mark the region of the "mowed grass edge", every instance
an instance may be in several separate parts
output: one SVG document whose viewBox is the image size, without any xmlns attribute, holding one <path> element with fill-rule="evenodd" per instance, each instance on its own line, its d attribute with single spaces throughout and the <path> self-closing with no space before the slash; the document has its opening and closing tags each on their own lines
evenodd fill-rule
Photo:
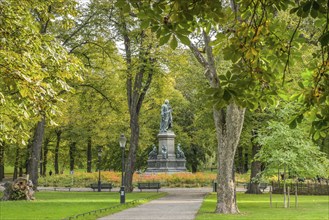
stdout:
<svg viewBox="0 0 329 220">
<path fill-rule="evenodd" d="M 272 209 L 270 206 L 270 197 L 268 193 L 258 195 L 254 195 L 242 193 L 237 193 L 237 198 L 240 214 L 232 215 L 228 215 L 218 214 L 214 212 L 216 207 L 216 193 L 212 193 L 206 196 L 195 220 L 237 220 L 235 219 L 244 220 L 266 220 L 299 220 L 303 219 L 308 220 L 329 220 L 329 196 L 308 196 L 304 195 L 299 196 L 297 201 L 298 207 L 295 207 L 295 195 L 290 195 L 290 208 L 284 208 L 283 201 L 283 195 L 272 195 Z"/>
<path fill-rule="evenodd" d="M 23 220 L 62 219 L 96 210 L 96 212 L 89 215 L 80 216 L 79 219 L 89 220 L 115 213 L 116 212 L 142 204 L 154 199 L 162 197 L 166 195 L 166 193 L 160 192 L 135 192 L 126 194 L 126 205 L 120 205 L 120 194 L 117 192 L 35 192 L 36 200 L 32 201 L 0 201 L 0 220 Z M 110 209 L 101 212 L 98 210 L 108 208 Z"/>
</svg>

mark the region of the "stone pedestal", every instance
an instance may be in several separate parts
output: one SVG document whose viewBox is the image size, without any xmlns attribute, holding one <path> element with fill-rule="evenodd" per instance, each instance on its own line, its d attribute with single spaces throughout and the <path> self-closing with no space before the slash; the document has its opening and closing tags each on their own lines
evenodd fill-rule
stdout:
<svg viewBox="0 0 329 220">
<path fill-rule="evenodd" d="M 186 172 L 186 159 L 184 158 L 176 158 L 175 147 L 175 135 L 173 131 L 170 130 L 166 132 L 160 132 L 158 135 L 158 139 L 159 143 L 158 148 L 158 154 L 156 159 L 149 159 L 148 162 L 148 167 L 146 171 L 147 172 L 157 173 L 162 172 L 167 172 L 171 173 L 180 172 Z M 162 151 L 163 146 L 165 146 L 167 153 L 166 157 L 163 156 Z"/>
</svg>

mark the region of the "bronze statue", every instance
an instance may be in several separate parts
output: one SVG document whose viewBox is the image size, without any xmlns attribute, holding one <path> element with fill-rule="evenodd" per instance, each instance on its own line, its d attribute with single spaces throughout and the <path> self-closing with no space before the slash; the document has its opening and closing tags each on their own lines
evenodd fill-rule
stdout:
<svg viewBox="0 0 329 220">
<path fill-rule="evenodd" d="M 165 145 L 162 146 L 162 152 L 161 150 L 162 154 L 162 157 L 163 159 L 167 159 L 168 158 L 167 149 Z"/>
<path fill-rule="evenodd" d="M 176 158 L 179 159 L 184 159 L 185 157 L 185 155 L 180 146 L 180 145 L 179 143 L 177 147 Z"/>
<path fill-rule="evenodd" d="M 165 102 L 161 107 L 161 119 L 160 128 L 160 132 L 168 132 L 166 131 L 172 128 L 172 109 L 169 103 L 169 100 L 165 100 Z"/>
<path fill-rule="evenodd" d="M 149 159 L 157 159 L 157 149 L 155 145 L 153 143 L 153 148 L 151 152 L 149 154 Z"/>
</svg>

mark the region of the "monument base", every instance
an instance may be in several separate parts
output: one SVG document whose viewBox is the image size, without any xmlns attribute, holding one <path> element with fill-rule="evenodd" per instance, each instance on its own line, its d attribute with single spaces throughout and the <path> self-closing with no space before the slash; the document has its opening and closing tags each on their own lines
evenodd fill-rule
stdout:
<svg viewBox="0 0 329 220">
<path fill-rule="evenodd" d="M 173 131 L 171 130 L 166 131 L 168 132 L 160 132 L 157 137 L 159 142 L 158 147 L 158 152 L 153 155 L 148 160 L 148 167 L 145 172 L 148 173 L 164 173 L 164 172 L 168 173 L 187 172 L 186 165 L 186 161 L 185 156 L 179 157 L 179 154 L 177 157 L 177 152 L 175 152 L 175 135 Z"/>
<path fill-rule="evenodd" d="M 169 159 L 149 159 L 148 162 L 148 167 L 145 172 L 148 173 L 161 173 L 165 172 L 168 173 L 187 172 L 186 165 L 185 167 L 186 161 L 185 159 L 167 158 Z"/>
</svg>

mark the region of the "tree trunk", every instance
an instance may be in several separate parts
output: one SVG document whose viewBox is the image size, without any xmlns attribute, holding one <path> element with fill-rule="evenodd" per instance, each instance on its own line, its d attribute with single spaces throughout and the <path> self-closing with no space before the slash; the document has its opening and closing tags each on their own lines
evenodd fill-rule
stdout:
<svg viewBox="0 0 329 220">
<path fill-rule="evenodd" d="M 234 163 L 235 152 L 239 141 L 244 119 L 245 110 L 244 108 L 240 108 L 233 102 L 228 105 L 226 109 L 219 109 L 213 108 L 213 115 L 216 129 L 216 133 L 218 144 L 218 171 L 217 178 L 218 186 L 216 211 L 217 213 L 232 214 L 239 213 L 235 198 L 235 190 L 234 177 L 232 172 Z M 220 88 L 220 82 L 217 73 L 214 56 L 212 52 L 212 47 L 209 45 L 210 41 L 210 37 L 203 31 L 203 37 L 205 45 L 205 57 L 203 56 L 195 45 L 191 44 L 190 49 L 198 61 L 205 69 L 205 76 L 208 80 L 212 88 Z"/>
<path fill-rule="evenodd" d="M 18 146 L 16 149 L 15 161 L 14 166 L 13 181 L 17 179 L 18 177 L 18 169 L 20 157 L 19 151 L 20 153 Z"/>
<path fill-rule="evenodd" d="M 284 184 L 283 188 L 284 200 L 284 208 L 287 208 L 287 199 L 286 184 L 286 164 L 284 164 L 284 169 L 283 178 Z"/>
<path fill-rule="evenodd" d="M 249 156 L 248 152 L 245 152 L 244 155 L 244 173 L 247 173 L 249 169 L 249 167 L 248 164 L 249 166 L 248 160 L 249 162 L 248 154 Z"/>
<path fill-rule="evenodd" d="M 197 171 L 199 162 L 197 158 L 199 156 L 198 153 L 198 149 L 197 151 L 198 146 L 195 146 L 193 143 L 191 146 L 191 155 L 189 155 L 193 158 L 191 163 L 191 167 L 192 173 L 196 173 Z"/>
<path fill-rule="evenodd" d="M 21 166 L 19 167 L 18 176 L 21 177 L 23 176 L 23 167 Z"/>
<path fill-rule="evenodd" d="M 92 172 L 92 141 L 91 137 L 88 137 L 87 150 L 87 172 L 90 173 Z"/>
<path fill-rule="evenodd" d="M 214 109 L 214 117 L 216 128 L 218 143 L 218 175 L 217 180 L 218 184 L 217 199 L 216 212 L 226 214 L 234 214 L 239 213 L 235 197 L 235 189 L 234 176 L 232 171 L 233 169 L 235 153 L 239 140 L 243 124 L 244 118 L 245 109 L 238 107 L 233 103 L 227 106 L 226 112 L 224 109 L 220 110 Z"/>
<path fill-rule="evenodd" d="M 43 174 L 43 149 L 41 146 L 40 153 L 40 163 L 39 168 L 40 166 L 39 175 L 42 176 Z"/>
<path fill-rule="evenodd" d="M 4 148 L 5 148 L 4 144 L 5 146 L 4 142 L 0 141 L 0 183 L 5 176 L 4 173 Z"/>
<path fill-rule="evenodd" d="M 235 165 L 237 173 L 244 173 L 244 172 L 243 163 L 244 165 L 243 156 L 243 147 L 239 146 L 238 146 L 236 154 L 235 163 Z"/>
<path fill-rule="evenodd" d="M 29 164 L 32 148 L 32 144 L 31 139 L 29 139 L 26 151 L 26 155 L 24 163 L 26 172 L 24 173 L 26 174 L 30 173 L 29 172 L 30 167 L 29 169 L 30 164 Z"/>
<path fill-rule="evenodd" d="M 44 133 L 45 123 L 45 118 L 43 117 L 39 123 L 38 121 L 33 139 L 32 146 L 32 151 L 29 163 L 29 172 L 30 178 L 33 184 L 33 188 L 37 188 L 38 184 L 38 170 L 39 166 L 40 154 L 42 146 L 42 141 Z"/>
<path fill-rule="evenodd" d="M 76 142 L 72 142 L 70 146 L 69 152 L 70 162 L 70 171 L 73 171 L 74 169 L 75 158 L 76 150 Z"/>
<path fill-rule="evenodd" d="M 61 137 L 62 132 L 61 130 L 57 130 L 55 131 L 57 139 L 55 148 L 55 152 L 54 165 L 55 174 L 59 174 L 59 152 Z"/>
<path fill-rule="evenodd" d="M 143 101 L 148 90 L 151 84 L 154 72 L 153 65 L 155 59 L 150 56 L 150 50 L 153 49 L 151 45 L 145 45 L 144 41 L 146 37 L 144 30 L 140 30 L 139 35 L 139 45 L 136 45 L 138 49 L 138 55 L 139 65 L 137 68 L 133 66 L 132 59 L 133 54 L 132 51 L 132 47 L 130 38 L 130 34 L 123 17 L 121 18 L 123 19 L 122 26 L 122 35 L 124 40 L 125 52 L 125 57 L 127 69 L 127 78 L 126 82 L 127 96 L 128 105 L 130 116 L 130 126 L 131 132 L 129 152 L 125 169 L 125 177 L 124 179 L 126 188 L 124 189 L 128 192 L 132 192 L 133 188 L 132 179 L 133 181 L 133 174 L 135 170 L 140 130 L 139 129 L 139 116 Z"/>
<path fill-rule="evenodd" d="M 136 159 L 138 147 L 139 135 L 139 130 L 138 115 L 136 114 L 131 114 L 130 121 L 131 119 L 130 126 L 131 130 L 130 145 L 129 152 L 125 169 L 125 178 L 124 178 L 126 190 L 128 192 L 132 192 L 133 190 L 133 183 L 132 185 L 133 178 L 133 174 L 135 170 Z"/>
<path fill-rule="evenodd" d="M 260 194 L 262 193 L 260 189 L 259 188 L 259 181 L 256 181 L 257 176 L 261 171 L 261 165 L 262 165 L 260 161 L 257 161 L 253 160 L 251 164 L 251 168 L 250 181 L 248 188 L 246 192 L 248 194 Z M 254 158 L 258 151 L 259 151 L 261 147 L 257 144 L 253 144 L 252 147 L 252 158 Z"/>
<path fill-rule="evenodd" d="M 254 141 L 253 141 L 257 136 L 257 131 L 253 131 L 252 142 L 252 155 L 253 161 L 252 159 L 251 167 L 250 182 L 248 186 L 248 188 L 246 192 L 248 194 L 260 194 L 262 193 L 260 189 L 259 188 L 259 182 L 257 179 L 257 175 L 259 175 L 261 171 L 262 162 L 254 160 L 255 158 L 255 156 L 261 148 L 261 147 L 258 143 L 254 143 Z"/>
<path fill-rule="evenodd" d="M 42 172 L 43 170 L 42 175 L 45 176 L 46 176 L 47 171 L 47 167 L 48 159 L 47 161 L 48 153 L 48 146 L 50 142 L 50 138 L 48 137 L 47 137 L 44 142 L 43 158 L 43 162 L 42 165 L 43 167 Z"/>
</svg>

